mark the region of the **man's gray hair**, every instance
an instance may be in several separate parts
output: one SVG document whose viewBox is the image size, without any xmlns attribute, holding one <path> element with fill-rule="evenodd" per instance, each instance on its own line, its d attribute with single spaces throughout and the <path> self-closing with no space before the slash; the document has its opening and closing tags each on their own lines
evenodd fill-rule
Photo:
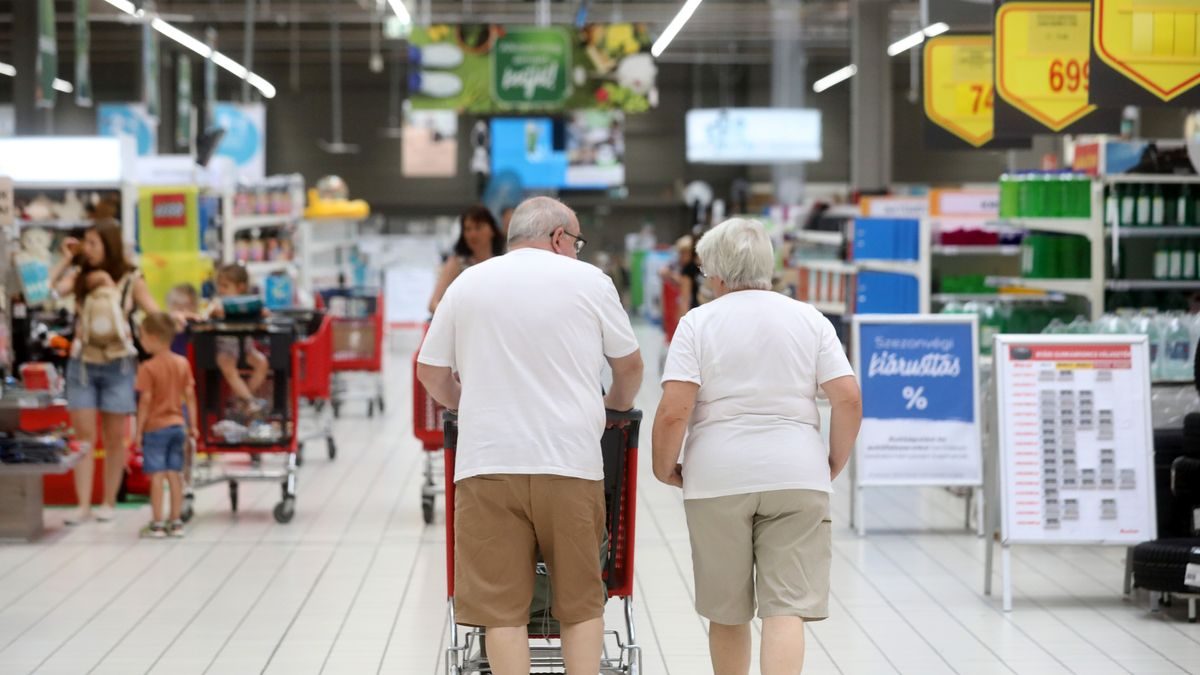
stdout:
<svg viewBox="0 0 1200 675">
<path fill-rule="evenodd" d="M 722 280 L 729 290 L 770 290 L 775 264 L 772 243 L 762 224 L 755 220 L 742 218 L 732 218 L 718 225 L 703 235 L 695 248 L 705 274 Z"/>
<path fill-rule="evenodd" d="M 574 212 L 564 204 L 550 197 L 532 197 L 522 202 L 514 211 L 510 221 L 508 233 L 508 244 L 514 244 L 540 240 L 549 238 L 558 227 L 567 228 L 574 218 Z"/>
</svg>

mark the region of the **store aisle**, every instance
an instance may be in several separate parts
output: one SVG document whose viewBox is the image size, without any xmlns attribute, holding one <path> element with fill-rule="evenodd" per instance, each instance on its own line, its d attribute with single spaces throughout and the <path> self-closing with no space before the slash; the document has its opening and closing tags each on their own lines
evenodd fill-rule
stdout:
<svg viewBox="0 0 1200 675">
<path fill-rule="evenodd" d="M 279 494 L 275 484 L 244 484 L 239 515 L 230 515 L 225 487 L 213 486 L 197 494 L 197 515 L 184 541 L 138 540 L 145 511 L 121 511 L 119 521 L 67 530 L 57 526 L 62 514 L 51 513 L 52 532 L 36 545 L 0 545 L 0 673 L 287 673 L 392 673 L 419 675 L 441 672 L 446 636 L 444 530 L 423 525 L 420 512 L 420 451 L 411 435 L 410 338 L 398 335 L 390 362 L 387 417 L 371 419 L 349 405 L 337 427 L 340 455 L 333 463 L 314 450 L 301 470 L 296 520 L 278 526 L 269 513 Z M 849 502 L 844 479 L 836 497 L 832 619 L 811 626 L 807 673 L 970 673 L 1200 673 L 1200 626 L 1149 612 L 1120 598 L 1123 550 L 1082 547 L 1014 548 L 1016 609 L 1005 616 L 996 600 L 981 596 L 984 541 L 962 531 L 962 501 L 940 489 L 884 489 L 872 491 L 867 505 L 874 534 L 860 540 L 846 528 Z M 646 674 L 699 675 L 709 671 L 705 627 L 691 607 L 690 556 L 680 494 L 654 481 L 649 470 L 649 419 L 658 396 L 654 376 L 662 337 L 650 329 L 641 331 L 650 375 L 639 403 L 646 410 L 639 503 L 636 615 Z M 610 626 L 619 625 L 619 606 L 610 603 Z"/>
</svg>

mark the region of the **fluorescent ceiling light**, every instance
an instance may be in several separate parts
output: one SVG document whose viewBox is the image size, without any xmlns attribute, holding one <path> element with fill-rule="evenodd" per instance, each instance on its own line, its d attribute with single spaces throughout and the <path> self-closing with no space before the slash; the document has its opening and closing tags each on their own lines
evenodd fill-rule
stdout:
<svg viewBox="0 0 1200 675">
<path fill-rule="evenodd" d="M 909 50 L 924 42 L 927 37 L 933 37 L 944 33 L 949 30 L 949 26 L 943 22 L 938 22 L 903 38 L 892 44 L 886 49 L 889 56 L 895 56 Z"/>
<path fill-rule="evenodd" d="M 855 75 L 857 71 L 856 65 L 851 64 L 817 80 L 813 85 L 813 92 L 820 93 L 839 83 L 844 81 Z"/>
<path fill-rule="evenodd" d="M 703 0 L 687 0 L 652 46 L 651 53 L 653 57 L 658 58 L 662 54 L 699 6 Z"/>
<path fill-rule="evenodd" d="M 410 24 L 412 20 L 409 12 L 403 1 L 404 0 L 387 0 L 388 4 L 396 15 L 402 22 Z"/>
<path fill-rule="evenodd" d="M 72 84 L 64 80 L 56 78 L 53 82 L 53 89 L 62 93 L 69 94 L 73 93 L 74 89 Z"/>
<path fill-rule="evenodd" d="M 276 89 L 270 82 L 258 74 L 251 72 L 244 66 L 221 52 L 214 50 L 204 42 L 179 29 L 160 17 L 156 16 L 150 22 L 151 27 L 166 37 L 207 59 L 211 58 L 214 63 L 237 77 L 246 81 L 261 92 L 268 99 L 276 97 Z M 143 10 L 137 9 L 130 0 L 105 0 L 113 7 L 132 16 L 141 17 L 145 15 Z M 407 11 L 400 0 L 389 0 L 395 10 L 398 4 L 397 14 L 403 10 L 407 16 Z"/>
<path fill-rule="evenodd" d="M 0 62 L 0 75 L 5 75 L 11 77 L 15 77 L 17 72 L 15 67 L 11 65 L 6 63 Z"/>
</svg>

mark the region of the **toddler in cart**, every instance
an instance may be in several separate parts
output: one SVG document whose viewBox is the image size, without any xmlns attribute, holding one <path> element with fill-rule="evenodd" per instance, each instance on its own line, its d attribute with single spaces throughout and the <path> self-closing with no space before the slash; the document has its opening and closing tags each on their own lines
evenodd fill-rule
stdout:
<svg viewBox="0 0 1200 675">
<path fill-rule="evenodd" d="M 217 338 L 216 345 L 217 350 L 216 363 L 243 413 L 250 417 L 257 417 L 266 406 L 253 395 L 261 388 L 267 377 L 269 369 L 269 360 L 256 349 L 251 339 L 243 338 L 241 346 L 237 337 L 223 336 Z M 212 304 L 209 314 L 211 318 L 224 319 L 227 313 L 222 299 L 244 296 L 249 292 L 249 277 L 245 268 L 237 263 L 221 266 L 216 275 L 217 297 Z M 246 360 L 251 369 L 249 380 L 244 380 L 238 368 L 239 347 L 244 348 Z"/>
<path fill-rule="evenodd" d="M 145 536 L 160 538 L 167 536 L 183 537 L 181 513 L 183 497 L 183 471 L 187 441 L 198 437 L 194 380 L 188 360 L 170 350 L 170 346 L 177 333 L 176 322 L 169 314 L 155 313 L 146 317 L 141 326 L 143 348 L 152 356 L 139 367 L 136 383 L 139 399 L 135 443 L 141 446 L 144 470 L 149 475 L 152 519 L 143 532 Z M 169 485 L 170 498 L 169 523 L 163 520 L 163 481 Z"/>
</svg>

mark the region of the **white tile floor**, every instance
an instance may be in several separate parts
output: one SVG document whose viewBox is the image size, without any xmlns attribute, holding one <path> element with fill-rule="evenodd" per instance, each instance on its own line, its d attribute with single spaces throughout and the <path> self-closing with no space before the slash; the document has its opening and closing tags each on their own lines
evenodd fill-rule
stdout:
<svg viewBox="0 0 1200 675">
<path fill-rule="evenodd" d="M 197 517 L 182 541 L 138 540 L 146 512 L 122 511 L 119 521 L 66 530 L 57 511 L 46 516 L 52 531 L 39 543 L 0 545 L 0 673 L 166 673 L 392 673 L 422 675 L 442 672 L 445 630 L 444 529 L 422 525 L 419 504 L 421 453 L 411 435 L 409 361 L 401 344 L 389 365 L 389 415 L 371 421 L 349 406 L 337 429 L 341 454 L 334 463 L 311 451 L 300 475 L 298 513 L 290 525 L 277 525 L 268 512 L 279 496 L 275 484 L 244 484 L 240 514 L 230 515 L 225 489 L 218 485 L 198 492 Z M 847 529 L 848 499 L 844 483 L 836 497 L 832 618 L 811 626 L 806 673 L 1020 674 L 1200 673 L 1200 626 L 1181 622 L 1179 607 L 1159 615 L 1121 599 L 1123 550 L 1079 547 L 1014 548 L 1015 610 L 1005 615 L 996 599 L 981 595 L 984 542 L 961 530 L 962 501 L 939 489 L 873 490 L 867 503 L 873 534 L 860 540 Z M 692 611 L 690 555 L 679 493 L 649 479 L 648 418 L 644 427 L 637 550 L 637 621 L 646 674 L 696 675 L 709 672 L 704 623 Z M 644 332 L 647 362 L 653 371 L 660 339 Z M 648 413 L 655 407 L 657 387 L 649 382 L 639 402 Z M 619 625 L 618 606 L 610 604 L 610 626 Z"/>
</svg>

